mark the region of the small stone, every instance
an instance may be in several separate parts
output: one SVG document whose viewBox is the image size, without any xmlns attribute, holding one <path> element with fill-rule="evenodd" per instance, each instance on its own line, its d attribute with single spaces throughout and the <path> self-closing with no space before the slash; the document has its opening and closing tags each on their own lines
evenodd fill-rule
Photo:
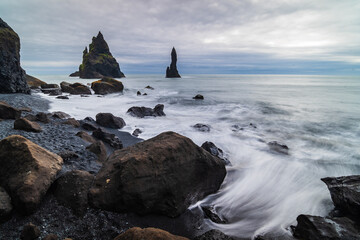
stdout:
<svg viewBox="0 0 360 240">
<path fill-rule="evenodd" d="M 40 235 L 41 234 L 39 228 L 35 225 L 31 223 L 27 223 L 29 224 L 25 225 L 21 233 L 20 239 L 23 240 L 32 240 L 37 239 Z"/>
</svg>

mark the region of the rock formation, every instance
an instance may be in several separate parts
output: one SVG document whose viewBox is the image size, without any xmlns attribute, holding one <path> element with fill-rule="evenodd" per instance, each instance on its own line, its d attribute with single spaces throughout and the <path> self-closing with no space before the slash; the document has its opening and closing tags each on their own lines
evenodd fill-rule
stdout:
<svg viewBox="0 0 360 240">
<path fill-rule="evenodd" d="M 27 83 L 30 88 L 38 88 L 42 85 L 46 84 L 47 83 L 39 79 L 34 77 L 27 74 L 26 75 L 26 79 Z"/>
<path fill-rule="evenodd" d="M 164 116 L 167 115 L 163 112 L 164 106 L 163 104 L 157 104 L 153 109 L 145 107 L 139 107 L 135 106 L 128 109 L 127 113 L 134 117 L 143 118 L 147 116 L 151 116 L 156 117 L 160 116 Z"/>
<path fill-rule="evenodd" d="M 0 18 L 0 93 L 30 93 L 30 89 L 27 84 L 26 79 L 26 75 L 25 71 L 21 68 L 20 63 L 20 41 L 19 37 L 15 31 L 10 27 Z"/>
<path fill-rule="evenodd" d="M 178 72 L 176 64 L 177 62 L 177 56 L 175 48 L 173 47 L 171 54 L 171 62 L 170 66 L 167 67 L 166 72 L 166 78 L 181 78 L 181 77 Z"/>
<path fill-rule="evenodd" d="M 76 83 L 72 84 L 63 81 L 63 82 L 60 83 L 61 91 L 64 92 L 69 93 L 74 95 L 78 95 L 85 94 L 91 95 L 91 93 L 90 89 L 86 86 L 80 83 Z"/>
<path fill-rule="evenodd" d="M 103 77 L 102 79 L 91 83 L 91 88 L 94 90 L 95 94 L 105 95 L 106 94 L 121 92 L 123 91 L 124 87 L 121 81 L 119 81 L 109 77 Z"/>
<path fill-rule="evenodd" d="M 102 34 L 100 31 L 97 36 L 92 38 L 92 42 L 89 46 L 89 52 L 87 46 L 83 52 L 83 59 L 82 63 L 79 67 L 79 74 L 80 78 L 101 78 L 105 76 L 109 77 L 120 78 L 125 76 L 120 70 L 119 64 L 110 52 L 108 45 L 104 39 Z"/>
</svg>

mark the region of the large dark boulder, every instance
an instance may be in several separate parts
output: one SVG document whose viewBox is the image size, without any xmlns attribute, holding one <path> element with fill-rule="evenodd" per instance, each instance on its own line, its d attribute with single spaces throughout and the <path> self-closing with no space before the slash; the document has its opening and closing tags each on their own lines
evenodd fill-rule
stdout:
<svg viewBox="0 0 360 240">
<path fill-rule="evenodd" d="M 108 144 L 115 149 L 122 149 L 123 147 L 123 145 L 120 139 L 114 134 L 106 132 L 104 129 L 100 128 L 99 128 L 94 131 L 93 132 L 92 136 Z"/>
<path fill-rule="evenodd" d="M 114 116 L 113 114 L 109 113 L 98 113 L 96 116 L 96 123 L 97 123 L 101 126 L 110 128 L 119 129 L 123 128 L 126 124 L 124 120 L 122 118 Z"/>
<path fill-rule="evenodd" d="M 0 119 L 16 119 L 20 117 L 21 115 L 21 110 L 18 109 L 11 106 L 7 103 L 2 101 L 0 101 Z"/>
<path fill-rule="evenodd" d="M 33 240 L 38 239 L 38 238 L 41 234 L 40 229 L 35 225 L 31 223 L 29 223 L 25 225 L 21 233 L 20 238 L 22 240 Z"/>
<path fill-rule="evenodd" d="M 0 186 L 0 223 L 8 218 L 12 210 L 11 198 L 10 197 L 5 190 L 5 189 Z"/>
<path fill-rule="evenodd" d="M 146 228 L 142 229 L 138 227 L 134 227 L 129 229 L 125 232 L 117 236 L 114 240 L 166 240 L 188 240 L 190 239 L 184 237 L 173 235 L 168 232 L 161 229 L 153 228 Z"/>
<path fill-rule="evenodd" d="M 68 76 L 71 77 L 79 77 L 80 76 L 80 72 L 78 71 L 76 71 L 72 73 Z"/>
<path fill-rule="evenodd" d="M 181 78 L 180 74 L 178 72 L 176 64 L 177 62 L 177 54 L 175 48 L 173 47 L 171 54 L 171 62 L 170 66 L 167 67 L 166 72 L 166 78 Z"/>
<path fill-rule="evenodd" d="M 102 79 L 94 82 L 92 82 L 91 87 L 94 90 L 95 94 L 99 94 L 102 95 L 119 92 L 122 92 L 124 88 L 122 82 L 109 77 L 103 77 Z"/>
<path fill-rule="evenodd" d="M 108 45 L 104 39 L 102 34 L 100 31 L 97 36 L 92 38 L 92 42 L 89 46 L 89 52 L 87 48 L 83 51 L 83 59 L 82 63 L 79 67 L 79 74 L 80 78 L 100 78 L 105 76 L 107 77 L 120 78 L 125 76 L 120 70 L 119 64 L 116 60 L 112 55 L 109 49 Z"/>
<path fill-rule="evenodd" d="M 0 185 L 4 187 L 11 197 L 15 209 L 24 214 L 32 213 L 37 207 L 50 186 L 55 179 L 56 175 L 61 168 L 63 161 L 61 157 L 42 148 L 24 137 L 17 135 L 12 135 L 0 141 Z"/>
<path fill-rule="evenodd" d="M 336 208 L 345 213 L 346 214 L 354 216 L 360 219 L 360 175 L 353 175 L 351 176 L 333 177 L 323 178 L 321 179 L 327 186 L 330 192 L 332 200 Z"/>
<path fill-rule="evenodd" d="M 87 147 L 85 148 L 89 151 L 92 152 L 97 155 L 98 159 L 98 161 L 103 162 L 106 160 L 107 156 L 107 150 L 105 145 L 101 140 L 93 143 Z"/>
<path fill-rule="evenodd" d="M 21 68 L 20 63 L 20 41 L 19 37 L 15 31 L 6 23 L 0 18 L 0 93 L 30 93 L 30 89 L 27 83 L 26 79 L 26 75 L 25 71 Z"/>
<path fill-rule="evenodd" d="M 42 130 L 41 126 L 38 123 L 30 121 L 25 118 L 19 118 L 14 121 L 14 129 L 19 130 L 21 130 L 29 132 L 41 132 Z"/>
<path fill-rule="evenodd" d="M 95 207 L 108 210 L 121 212 L 126 211 L 131 211 L 140 214 L 144 214 L 155 213 L 175 217 L 181 214 L 193 203 L 218 190 L 226 174 L 225 164 L 218 158 L 213 156 L 195 144 L 190 139 L 173 132 L 165 132 L 153 138 L 124 149 L 115 151 L 106 161 L 97 175 L 93 186 L 90 190 L 90 202 Z"/>
<path fill-rule="evenodd" d="M 164 116 L 166 115 L 163 110 L 164 109 L 164 105 L 162 104 L 157 104 L 153 109 L 145 107 L 132 107 L 129 109 L 128 109 L 127 113 L 134 117 L 143 118 L 146 116 L 151 116 L 155 117 L 160 116 Z"/>
<path fill-rule="evenodd" d="M 80 83 L 77 83 L 71 84 L 67 82 L 62 82 L 60 83 L 61 91 L 64 92 L 69 93 L 75 95 L 87 94 L 91 95 L 91 91 L 90 90 L 87 86 Z"/>
</svg>

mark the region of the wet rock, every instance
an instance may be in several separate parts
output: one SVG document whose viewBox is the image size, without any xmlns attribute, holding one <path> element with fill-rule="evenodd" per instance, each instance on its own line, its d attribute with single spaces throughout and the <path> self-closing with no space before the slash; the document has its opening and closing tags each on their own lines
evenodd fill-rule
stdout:
<svg viewBox="0 0 360 240">
<path fill-rule="evenodd" d="M 57 84 L 50 84 L 44 83 L 46 84 L 42 84 L 41 87 L 43 89 L 56 89 L 54 88 L 59 89 L 60 89 L 59 85 Z"/>
<path fill-rule="evenodd" d="M 223 152 L 222 149 L 218 148 L 214 143 L 206 141 L 200 146 L 214 156 L 218 157 L 223 160 L 226 165 L 229 165 L 230 163 L 230 161 L 225 157 Z"/>
<path fill-rule="evenodd" d="M 84 121 L 81 122 L 81 127 L 86 130 L 91 131 L 93 131 L 97 129 L 99 127 L 95 126 L 95 124 Z"/>
<path fill-rule="evenodd" d="M 244 130 L 244 128 L 236 124 L 235 124 L 231 126 L 231 130 L 234 132 L 236 132 Z"/>
<path fill-rule="evenodd" d="M 80 125 L 79 121 L 75 120 L 77 119 L 72 118 L 68 118 L 67 120 L 62 123 L 65 124 L 70 125 L 76 128 L 80 127 Z"/>
<path fill-rule="evenodd" d="M 166 115 L 163 110 L 164 109 L 164 105 L 162 104 L 157 104 L 154 108 L 154 109 L 143 107 L 132 107 L 126 112 L 132 116 L 136 117 L 143 118 L 146 116 L 151 116 L 155 117 L 160 116 L 164 116 Z"/>
<path fill-rule="evenodd" d="M 68 76 L 71 77 L 79 77 L 80 76 L 80 72 L 78 71 L 76 71 L 72 73 Z"/>
<path fill-rule="evenodd" d="M 16 119 L 20 117 L 21 115 L 21 111 L 11 106 L 7 103 L 2 101 L 0 101 L 0 119 Z M 1 22 L 1 18 L 0 20 Z"/>
<path fill-rule="evenodd" d="M 223 224 L 227 223 L 227 219 L 223 218 L 220 217 L 216 212 L 216 211 L 213 206 L 203 206 L 201 207 L 204 213 L 205 217 L 205 218 L 209 218 L 211 221 L 216 223 Z"/>
<path fill-rule="evenodd" d="M 24 118 L 19 118 L 14 121 L 14 129 L 19 130 L 21 130 L 29 132 L 41 132 L 42 130 L 41 126 L 38 123 L 30 121 Z"/>
<path fill-rule="evenodd" d="M 251 123 L 248 125 L 256 129 L 257 127 L 255 124 Z"/>
<path fill-rule="evenodd" d="M 276 152 L 284 154 L 288 154 L 289 148 L 284 144 L 279 143 L 276 141 L 271 141 L 273 142 L 269 142 L 268 145 L 272 151 L 276 151 Z"/>
<path fill-rule="evenodd" d="M 34 77 L 27 74 L 26 75 L 26 80 L 29 87 L 33 89 L 33 88 L 37 88 L 42 87 L 40 86 L 47 83 L 39 79 Z"/>
<path fill-rule="evenodd" d="M 226 174 L 225 165 L 220 159 L 213 156 L 195 144 L 190 139 L 173 132 L 165 132 L 153 138 L 124 149 L 115 151 L 107 160 L 103 165 L 96 177 L 94 184 L 90 191 L 90 200 L 93 206 L 103 209 L 120 212 L 125 211 L 132 211 L 142 215 L 152 213 L 161 214 L 172 217 L 176 217 L 182 213 L 193 203 L 209 194 L 216 192 L 219 188 Z"/>
<path fill-rule="evenodd" d="M 141 130 L 137 128 L 137 129 L 134 130 L 132 134 L 132 135 L 137 137 L 143 132 Z"/>
<path fill-rule="evenodd" d="M 42 93 L 47 94 L 49 94 L 49 96 L 57 96 L 62 94 L 61 90 L 59 89 L 61 88 L 47 88 L 45 89 L 41 89 Z"/>
<path fill-rule="evenodd" d="M 198 100 L 203 100 L 204 99 L 203 95 L 199 94 L 198 94 L 194 97 L 193 98 L 193 99 Z"/>
<path fill-rule="evenodd" d="M 137 96 L 141 96 L 141 92 L 139 91 L 137 91 Z"/>
<path fill-rule="evenodd" d="M 94 176 L 86 171 L 75 170 L 66 173 L 58 179 L 55 183 L 55 196 L 58 202 L 61 204 L 71 208 L 75 214 L 79 215 L 83 215 L 88 207 L 88 191 L 92 183 Z"/>
<path fill-rule="evenodd" d="M 330 192 L 332 200 L 336 208 L 338 209 L 346 214 L 356 217 L 360 219 L 360 175 L 353 175 L 351 176 L 333 177 L 323 178 L 321 179 L 327 186 Z"/>
<path fill-rule="evenodd" d="M 210 125 L 199 123 L 196 124 L 192 127 L 199 131 L 204 132 L 210 132 L 211 127 L 210 126 Z"/>
<path fill-rule="evenodd" d="M 19 37 L 15 31 L 6 23 L 0 18 L 0 64 L 1 68 L 0 75 L 0 93 L 30 93 L 30 89 L 26 81 L 26 76 L 25 71 L 21 68 L 20 63 L 20 41 Z"/>
<path fill-rule="evenodd" d="M 57 112 L 53 112 L 52 115 L 53 118 L 64 119 L 70 118 L 70 115 L 66 113 L 59 111 L 55 111 Z"/>
<path fill-rule="evenodd" d="M 299 215 L 297 218 L 298 225 L 295 227 L 294 234 L 295 237 L 300 239 L 307 240 L 332 240 L 359 239 L 360 234 L 358 226 L 351 220 L 345 217 L 341 218 L 325 218 L 316 216 L 304 215 Z"/>
<path fill-rule="evenodd" d="M 11 198 L 5 190 L 5 189 L 0 186 L 0 223 L 4 221 L 9 217 L 12 210 Z"/>
<path fill-rule="evenodd" d="M 107 143 L 112 147 L 115 149 L 119 149 L 123 148 L 123 145 L 119 138 L 114 134 L 106 132 L 106 131 L 100 128 L 99 128 L 94 131 L 93 132 L 92 136 L 96 137 L 97 139 L 101 140 L 106 143 Z"/>
<path fill-rule="evenodd" d="M 220 231 L 215 229 L 211 229 L 213 230 L 210 230 L 201 235 L 194 238 L 192 239 L 195 240 L 235 240 L 231 237 L 226 235 Z"/>
<path fill-rule="evenodd" d="M 149 85 L 145 87 L 147 89 L 154 90 L 154 88 Z"/>
<path fill-rule="evenodd" d="M 68 160 L 79 158 L 79 155 L 72 151 L 67 150 L 63 150 L 65 151 L 61 151 L 60 153 L 57 154 L 63 159 L 64 162 L 70 161 Z"/>
<path fill-rule="evenodd" d="M 181 78 L 180 74 L 178 72 L 176 64 L 177 64 L 177 54 L 175 49 L 173 46 L 171 54 L 171 62 L 170 66 L 167 67 L 166 72 L 166 78 Z"/>
<path fill-rule="evenodd" d="M 145 96 L 149 94 L 145 93 L 142 95 Z"/>
<path fill-rule="evenodd" d="M 58 236 L 54 234 L 49 234 L 42 239 L 43 240 L 59 240 Z"/>
<path fill-rule="evenodd" d="M 129 229 L 125 232 L 117 236 L 114 240 L 140 240 L 144 239 L 149 240 L 188 240 L 190 239 L 184 237 L 173 235 L 166 231 L 160 229 L 154 228 L 146 228 L 142 229 L 138 227 L 134 227 Z"/>
<path fill-rule="evenodd" d="M 41 233 L 38 227 L 35 225 L 31 223 L 27 223 L 29 224 L 25 225 L 21 233 L 20 239 L 23 240 L 32 240 L 37 239 L 40 235 Z"/>
<path fill-rule="evenodd" d="M 38 121 L 44 123 L 49 123 L 51 121 L 49 117 L 52 114 L 47 114 L 43 112 L 40 112 L 36 114 L 35 117 L 36 117 L 36 121 Z"/>
<path fill-rule="evenodd" d="M 103 77 L 102 79 L 91 83 L 91 88 L 94 90 L 95 94 L 105 95 L 106 94 L 121 92 L 123 91 L 124 87 L 121 81 L 119 81 L 109 77 Z"/>
<path fill-rule="evenodd" d="M 81 131 L 79 132 L 75 135 L 81 138 L 85 141 L 89 142 L 90 143 L 94 143 L 96 142 L 95 138 L 90 135 L 87 133 L 83 131 Z"/>
<path fill-rule="evenodd" d="M 79 95 L 86 94 L 91 95 L 91 91 L 90 90 L 87 86 L 80 83 L 77 83 L 71 84 L 67 82 L 60 82 L 61 90 L 63 92 L 69 93 L 75 95 Z"/>
<path fill-rule="evenodd" d="M 113 114 L 109 113 L 98 113 L 96 116 L 96 123 L 100 125 L 101 126 L 110 128 L 119 129 L 123 128 L 126 124 L 124 120 L 122 118 L 114 116 Z"/>
<path fill-rule="evenodd" d="M 70 98 L 67 96 L 58 96 L 55 98 L 60 99 L 64 99 L 65 100 Z"/>
<path fill-rule="evenodd" d="M 82 63 L 79 67 L 79 72 L 80 78 L 97 78 L 106 77 L 121 78 L 126 76 L 120 71 L 119 63 L 116 60 L 112 55 L 106 42 L 101 32 L 99 32 L 97 36 L 92 38 L 92 42 L 89 46 L 89 52 L 87 48 L 83 51 L 83 59 Z"/>
<path fill-rule="evenodd" d="M 17 135 L 12 135 L 0 141 L 0 165 L 2 166 L 0 169 L 0 185 L 6 189 L 11 197 L 15 209 L 21 213 L 26 214 L 32 213 L 37 207 L 43 197 L 55 178 L 58 171 L 60 171 L 63 161 L 61 157 L 42 148 L 24 137 Z"/>
<path fill-rule="evenodd" d="M 92 152 L 97 155 L 98 159 L 100 162 L 104 162 L 106 160 L 107 156 L 107 152 L 106 147 L 102 141 L 95 141 L 97 142 L 93 143 L 87 147 L 85 148 L 88 150 L 91 152 Z"/>
</svg>

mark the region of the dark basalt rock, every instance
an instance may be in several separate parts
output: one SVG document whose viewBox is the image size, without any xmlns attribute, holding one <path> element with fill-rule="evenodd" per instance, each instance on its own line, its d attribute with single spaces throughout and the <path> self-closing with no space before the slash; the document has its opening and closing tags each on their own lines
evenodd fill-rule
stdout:
<svg viewBox="0 0 360 240">
<path fill-rule="evenodd" d="M 53 112 L 52 115 L 53 118 L 64 119 L 70 118 L 70 115 L 66 113 L 59 111 L 55 111 L 57 112 Z"/>
<path fill-rule="evenodd" d="M 137 91 L 137 96 L 141 96 L 141 92 L 139 91 Z"/>
<path fill-rule="evenodd" d="M 75 95 L 79 95 L 86 94 L 91 95 L 91 91 L 90 90 L 87 86 L 80 83 L 77 83 L 71 84 L 67 82 L 60 82 L 61 90 L 63 92 L 69 93 Z"/>
<path fill-rule="evenodd" d="M 126 124 L 124 120 L 122 118 L 114 116 L 113 114 L 109 113 L 98 113 L 96 116 L 96 123 L 100 125 L 101 126 L 110 128 L 119 129 L 123 128 Z"/>
<path fill-rule="evenodd" d="M 59 240 L 58 236 L 54 234 L 49 234 L 42 239 L 44 240 Z"/>
<path fill-rule="evenodd" d="M 101 140 L 106 143 L 107 143 L 112 147 L 115 149 L 119 149 L 123 148 L 123 145 L 119 138 L 114 134 L 106 132 L 106 131 L 101 128 L 99 128 L 94 131 L 93 132 L 92 136 L 96 137 L 97 139 Z"/>
<path fill-rule="evenodd" d="M 38 123 L 30 121 L 24 118 L 19 118 L 14 121 L 14 129 L 19 130 L 21 130 L 29 132 L 41 132 L 42 130 L 41 126 Z"/>
<path fill-rule="evenodd" d="M 81 127 L 86 130 L 91 131 L 93 131 L 97 129 L 99 127 L 95 126 L 95 124 L 89 122 L 83 121 L 81 121 Z"/>
<path fill-rule="evenodd" d="M 194 238 L 192 239 L 195 240 L 235 240 L 231 237 L 226 235 L 220 231 L 215 229 L 211 229 L 213 230 L 210 230 L 201 235 Z"/>
<path fill-rule="evenodd" d="M 147 89 L 154 90 L 154 88 L 149 85 L 145 87 Z"/>
<path fill-rule="evenodd" d="M 168 232 L 161 229 L 154 228 L 150 228 L 152 227 L 142 229 L 138 227 L 134 227 L 129 229 L 123 233 L 117 236 L 114 240 L 166 240 L 188 240 L 190 239 L 184 237 L 178 236 L 171 234 Z"/>
<path fill-rule="evenodd" d="M 273 142 L 269 142 L 268 145 L 270 148 L 272 150 L 276 152 L 284 154 L 288 154 L 289 148 L 284 144 L 279 143 L 276 141 L 271 141 Z"/>
<path fill-rule="evenodd" d="M 134 130 L 132 134 L 132 135 L 137 137 L 143 132 L 141 130 L 137 128 L 137 129 Z"/>
<path fill-rule="evenodd" d="M 49 117 L 49 115 L 50 115 L 52 114 L 47 114 L 43 112 L 40 112 L 35 115 L 29 114 L 24 117 L 26 119 L 30 121 L 38 121 L 44 123 L 49 123 L 51 121 Z"/>
<path fill-rule="evenodd" d="M 198 100 L 203 100 L 204 99 L 203 95 L 199 94 L 198 94 L 194 97 L 193 98 L 193 99 Z"/>
<path fill-rule="evenodd" d="M 60 99 L 65 99 L 63 100 L 68 99 L 70 98 L 67 96 L 58 96 L 55 98 Z"/>
<path fill-rule="evenodd" d="M 86 132 L 82 131 L 79 132 L 75 135 L 79 137 L 82 139 L 87 142 L 91 143 L 95 143 L 96 141 L 94 137 L 90 135 Z"/>
<path fill-rule="evenodd" d="M 177 54 L 175 48 L 173 47 L 171 54 L 171 63 L 169 67 L 167 67 L 166 72 L 166 78 L 181 78 L 180 74 L 178 72 L 176 64 L 177 62 Z"/>
<path fill-rule="evenodd" d="M 36 89 L 40 87 L 42 87 L 40 86 L 47 83 L 39 79 L 34 77 L 27 74 L 26 75 L 26 79 L 28 86 L 32 89 Z"/>
<path fill-rule="evenodd" d="M 9 217 L 12 210 L 11 198 L 10 197 L 5 190 L 5 189 L 0 186 L 0 223 L 8 219 L 7 218 Z"/>
<path fill-rule="evenodd" d="M 27 223 L 29 224 L 25 225 L 21 233 L 20 239 L 23 240 L 32 240 L 37 239 L 40 235 L 41 233 L 38 227 L 35 225 L 31 223 Z"/>
<path fill-rule="evenodd" d="M 200 146 L 203 148 L 207 151 L 214 156 L 218 157 L 223 160 L 226 165 L 229 165 L 230 163 L 230 162 L 224 155 L 223 150 L 217 147 L 214 143 L 206 141 Z"/>
<path fill-rule="evenodd" d="M 210 125 L 199 123 L 196 124 L 192 127 L 199 131 L 204 132 L 210 132 L 211 127 L 210 126 Z"/>
<path fill-rule="evenodd" d="M 97 155 L 98 159 L 100 162 L 104 162 L 106 160 L 107 156 L 107 150 L 105 144 L 100 140 L 93 143 L 87 147 L 85 148 L 88 150 L 91 152 L 92 152 Z"/>
<path fill-rule="evenodd" d="M 124 87 L 121 81 L 119 81 L 109 77 L 103 77 L 102 79 L 91 83 L 91 88 L 94 90 L 95 94 L 105 95 L 106 94 L 121 92 L 123 91 Z"/>
<path fill-rule="evenodd" d="M 16 119 L 20 117 L 21 115 L 21 111 L 18 109 L 11 106 L 7 103 L 2 101 L 0 101 L 0 119 Z"/>
<path fill-rule="evenodd" d="M 66 162 L 70 160 L 79 158 L 79 155 L 72 151 L 65 150 L 58 153 L 58 155 L 62 158 L 64 162 Z"/>
<path fill-rule="evenodd" d="M 20 63 L 20 41 L 19 37 L 15 31 L 5 23 L 0 17 L 0 93 L 30 93 L 30 89 L 27 83 L 26 79 L 26 75 L 25 71 L 21 68 Z"/>
<path fill-rule="evenodd" d="M 57 96 L 62 94 L 62 92 L 60 88 L 47 88 L 45 89 L 41 89 L 41 91 L 45 94 L 49 94 L 51 96 Z"/>
<path fill-rule="evenodd" d="M 80 125 L 79 121 L 75 120 L 77 119 L 72 118 L 68 118 L 67 120 L 62 123 L 65 124 L 70 125 L 76 128 L 80 127 Z"/>
<path fill-rule="evenodd" d="M 79 71 L 75 71 L 75 72 L 70 74 L 69 76 L 72 77 L 79 77 L 80 76 L 80 72 Z"/>
<path fill-rule="evenodd" d="M 171 217 L 175 217 L 181 214 L 193 203 L 218 190 L 226 174 L 225 164 L 218 158 L 213 156 L 195 144 L 190 139 L 173 132 L 165 132 L 153 138 L 126 148 L 121 150 L 116 150 L 106 161 L 96 176 L 95 182 L 90 190 L 90 203 L 95 207 L 107 210 L 122 212 L 125 211 L 132 211 L 142 215 L 151 213 L 162 214 Z"/>
<path fill-rule="evenodd" d="M 126 112 L 132 116 L 136 117 L 143 118 L 146 116 L 151 116 L 155 117 L 159 116 L 163 116 L 167 115 L 163 112 L 164 106 L 163 104 L 157 104 L 154 108 L 154 109 L 143 107 L 132 107 Z"/>
<path fill-rule="evenodd" d="M 107 77 L 120 78 L 125 76 L 120 70 L 119 64 L 110 52 L 109 48 L 100 31 L 97 36 L 92 38 L 92 42 L 89 46 L 89 52 L 86 47 L 83 53 L 83 59 L 82 63 L 79 67 L 79 74 L 80 78 L 98 78 Z"/>
<path fill-rule="evenodd" d="M 221 224 L 224 224 L 228 222 L 227 219 L 223 218 L 220 217 L 216 212 L 213 206 L 203 206 L 201 207 L 204 213 L 206 219 L 207 218 L 208 218 L 213 222 Z"/>
<path fill-rule="evenodd" d="M 327 186 L 330 192 L 332 200 L 336 208 L 348 215 L 353 216 L 360 219 L 360 175 L 354 175 L 350 176 L 334 177 L 323 178 L 321 179 Z"/>
<path fill-rule="evenodd" d="M 46 84 L 42 84 L 41 87 L 43 89 L 47 89 L 60 88 L 58 84 L 50 84 L 44 83 Z"/>
</svg>

